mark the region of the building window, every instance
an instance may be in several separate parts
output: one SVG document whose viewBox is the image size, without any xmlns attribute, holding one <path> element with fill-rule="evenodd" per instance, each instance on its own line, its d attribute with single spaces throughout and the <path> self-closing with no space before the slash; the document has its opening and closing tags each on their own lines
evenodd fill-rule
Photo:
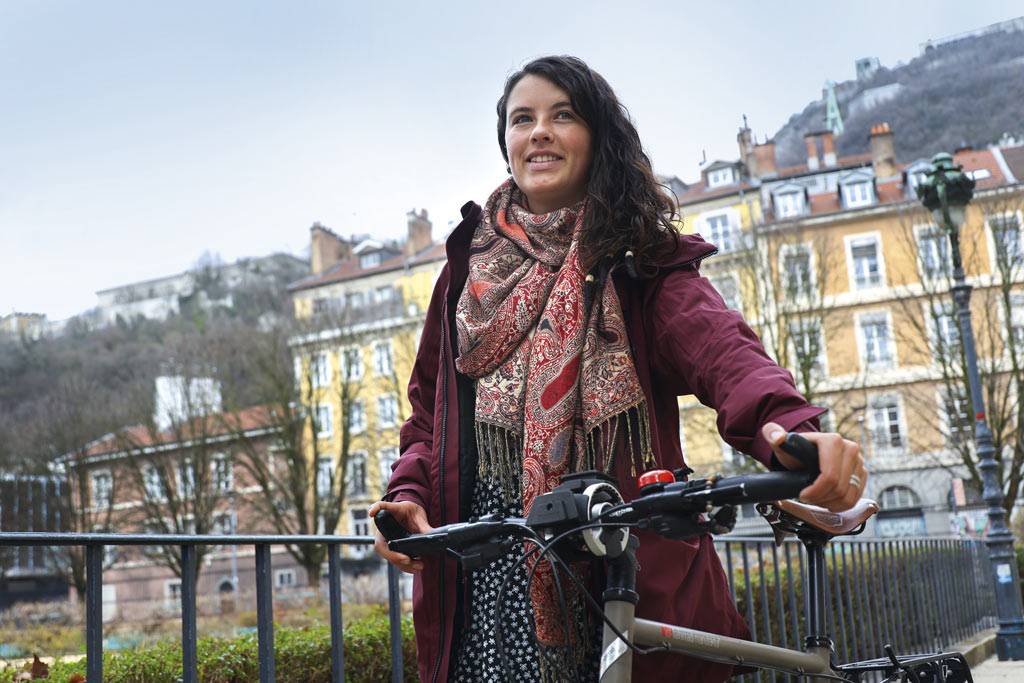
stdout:
<svg viewBox="0 0 1024 683">
<path fill-rule="evenodd" d="M 362 452 L 349 453 L 348 460 L 348 491 L 349 495 L 358 497 L 366 495 L 367 491 L 366 464 L 366 454 Z"/>
<path fill-rule="evenodd" d="M 1021 236 L 1021 220 L 1019 211 L 1010 213 L 987 215 L 986 220 L 992 231 L 997 257 L 1004 259 L 1003 263 L 1013 265 L 1020 264 L 1023 254 Z"/>
<path fill-rule="evenodd" d="M 872 405 L 871 412 L 873 431 L 873 441 L 876 447 L 882 449 L 897 449 L 905 446 L 900 424 L 898 401 L 894 398 L 886 398 L 877 401 Z"/>
<path fill-rule="evenodd" d="M 821 327 L 819 321 L 802 320 L 790 324 L 788 328 L 790 344 L 793 355 L 793 366 L 798 375 L 803 375 L 805 370 L 809 370 L 811 377 L 821 377 L 825 374 L 824 369 L 824 346 L 822 342 Z"/>
<path fill-rule="evenodd" d="M 375 297 L 378 304 L 387 304 L 395 300 L 395 290 L 393 286 L 389 285 L 385 286 L 379 287 L 375 290 Z"/>
<path fill-rule="evenodd" d="M 904 509 L 920 507 L 920 500 L 916 493 L 908 487 L 902 486 L 892 486 L 882 491 L 879 502 L 880 508 L 889 510 L 896 509 Z"/>
<path fill-rule="evenodd" d="M 873 202 L 873 194 L 870 181 L 860 181 L 846 184 L 842 186 L 843 203 L 846 208 L 855 208 L 872 204 Z"/>
<path fill-rule="evenodd" d="M 367 269 L 376 267 L 380 265 L 382 261 L 382 256 L 380 251 L 372 251 L 374 252 L 365 253 L 360 255 L 360 269 Z"/>
<path fill-rule="evenodd" d="M 275 575 L 274 584 L 277 589 L 283 589 L 295 587 L 297 584 L 295 569 L 281 569 L 275 571 Z"/>
<path fill-rule="evenodd" d="M 215 490 L 220 493 L 226 493 L 233 490 L 233 464 L 231 459 L 227 456 L 223 454 L 218 454 L 214 456 L 212 464 L 213 478 Z"/>
<path fill-rule="evenodd" d="M 314 387 L 324 387 L 328 386 L 330 382 L 329 370 L 329 360 L 326 353 L 320 353 L 310 357 L 310 370 L 312 385 Z"/>
<path fill-rule="evenodd" d="M 854 280 L 857 288 L 875 287 L 881 285 L 881 274 L 877 240 L 873 238 L 853 240 L 850 247 L 854 273 Z"/>
<path fill-rule="evenodd" d="M 370 527 L 369 517 L 367 509 L 363 508 L 357 508 L 350 511 L 350 527 L 352 535 L 366 537 L 372 535 Z M 363 557 L 369 555 L 373 549 L 373 545 L 352 545 L 350 547 L 352 554 L 358 557 Z"/>
<path fill-rule="evenodd" d="M 948 387 L 943 393 L 943 404 L 950 443 L 960 444 L 970 435 L 973 425 L 969 402 L 962 387 Z"/>
<path fill-rule="evenodd" d="M 113 488 L 113 481 L 111 472 L 108 470 L 93 471 L 90 474 L 92 494 L 92 503 L 94 507 L 107 506 L 111 504 L 111 500 Z"/>
<path fill-rule="evenodd" d="M 948 240 L 945 233 L 932 224 L 918 230 L 917 237 L 919 262 L 922 278 L 931 279 L 942 277 L 949 277 L 951 261 Z"/>
<path fill-rule="evenodd" d="M 785 250 L 783 258 L 784 286 L 786 294 L 791 298 L 810 295 L 813 288 L 810 253 L 805 246 Z"/>
<path fill-rule="evenodd" d="M 1024 345 L 1024 293 L 1015 293 L 1010 295 L 1010 306 L 1009 317 L 1011 324 L 1013 339 L 1018 345 Z"/>
<path fill-rule="evenodd" d="M 732 310 L 741 311 L 741 302 L 739 288 L 736 277 L 731 275 L 727 275 L 710 279 L 713 286 L 722 297 L 727 307 Z"/>
<path fill-rule="evenodd" d="M 391 377 L 394 373 L 392 358 L 392 346 L 390 341 L 385 341 L 374 344 L 373 351 L 373 359 L 374 375 L 378 377 Z"/>
<path fill-rule="evenodd" d="M 957 315 L 952 311 L 952 305 L 946 304 L 933 311 L 934 339 L 934 354 L 936 358 L 946 358 L 949 362 L 954 361 L 950 353 L 960 347 L 960 329 Z"/>
<path fill-rule="evenodd" d="M 212 520 L 211 529 L 211 533 L 222 535 L 232 535 L 235 531 L 235 518 L 233 512 L 227 511 L 214 514 Z"/>
<path fill-rule="evenodd" d="M 392 446 L 383 448 L 378 451 L 378 456 L 381 478 L 381 490 L 386 490 L 392 471 L 392 467 L 399 457 L 399 453 L 397 448 Z"/>
<path fill-rule="evenodd" d="M 317 476 L 316 487 L 318 496 L 323 499 L 330 499 L 334 489 L 334 475 L 335 471 L 333 459 L 329 458 L 319 458 L 317 468 Z"/>
<path fill-rule="evenodd" d="M 166 490 L 163 476 L 159 469 L 153 465 L 148 464 L 143 467 L 143 485 L 145 496 L 150 500 L 166 500 Z"/>
<path fill-rule="evenodd" d="M 393 395 L 386 395 L 377 397 L 377 425 L 378 429 L 394 427 L 397 421 L 397 413 L 398 409 L 397 398 Z"/>
<path fill-rule="evenodd" d="M 362 379 L 363 375 L 363 366 L 362 349 L 359 347 L 349 347 L 342 350 L 342 359 L 346 381 L 357 381 Z"/>
<path fill-rule="evenodd" d="M 893 359 L 893 349 L 887 316 L 883 315 L 873 315 L 861 318 L 860 327 L 863 344 L 863 358 L 868 369 L 877 369 L 891 366 Z"/>
<path fill-rule="evenodd" d="M 349 401 L 348 411 L 349 427 L 350 434 L 362 434 L 366 429 L 366 421 L 365 408 L 362 399 Z"/>
<path fill-rule="evenodd" d="M 345 293 L 345 298 L 346 308 L 350 310 L 357 310 L 363 308 L 364 304 L 364 295 L 362 291 L 354 291 Z"/>
<path fill-rule="evenodd" d="M 741 244 L 739 229 L 728 213 L 724 213 L 705 217 L 705 223 L 707 227 L 705 235 L 709 241 L 718 247 L 722 253 L 732 252 L 740 248 Z"/>
<path fill-rule="evenodd" d="M 733 168 L 727 167 L 709 171 L 707 174 L 707 183 L 709 188 L 719 187 L 733 183 L 735 178 Z"/>
<path fill-rule="evenodd" d="M 181 595 L 181 579 L 171 579 L 165 581 L 164 588 L 165 606 L 171 608 L 180 607 Z"/>
<path fill-rule="evenodd" d="M 801 215 L 805 212 L 804 194 L 802 190 L 785 192 L 775 195 L 775 201 L 776 213 L 778 218 L 786 218 Z"/>
<path fill-rule="evenodd" d="M 333 433 L 332 418 L 332 410 L 330 405 L 321 405 L 315 406 L 315 430 L 317 434 L 317 438 L 323 439 L 331 437 Z"/>
<path fill-rule="evenodd" d="M 185 458 L 178 462 L 176 485 L 180 497 L 194 497 L 197 491 L 197 485 L 195 467 L 192 458 Z"/>
</svg>

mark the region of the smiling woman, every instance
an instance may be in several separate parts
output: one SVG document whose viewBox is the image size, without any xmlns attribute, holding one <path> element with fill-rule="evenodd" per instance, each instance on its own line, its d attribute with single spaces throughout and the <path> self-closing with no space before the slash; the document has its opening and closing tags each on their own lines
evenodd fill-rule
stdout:
<svg viewBox="0 0 1024 683">
<path fill-rule="evenodd" d="M 680 445 L 677 396 L 691 393 L 720 412 L 719 428 L 726 442 L 771 467 L 795 466 L 777 447 L 785 430 L 816 432 L 819 409 L 806 405 L 788 373 L 769 360 L 756 336 L 698 272 L 699 262 L 716 251 L 698 236 L 678 234 L 671 221 L 675 210 L 667 192 L 656 181 L 633 124 L 606 81 L 577 58 L 547 57 L 532 61 L 508 79 L 497 107 L 498 143 L 510 174 L 481 207 L 470 202 L 447 242 L 448 262 L 437 282 L 409 386 L 412 415 L 401 431 L 401 450 L 384 500 L 372 506 L 371 516 L 385 508 L 408 530 L 417 532 L 487 514 L 522 516 L 567 474 L 598 469 L 615 476 L 627 501 L 638 496 L 637 473 L 652 467 L 671 470 L 685 468 Z M 580 584 L 596 596 L 602 589 L 584 565 L 574 565 L 575 582 L 556 580 L 548 563 L 538 564 L 532 584 L 526 579 L 534 562 L 516 563 L 523 549 L 515 544 L 501 559 L 466 576 L 452 560 L 410 558 L 390 551 L 379 534 L 376 550 L 401 569 L 413 573 L 417 653 L 422 681 L 596 681 L 600 659 L 600 620 L 587 610 Z M 640 531 L 637 616 L 737 637 L 750 636 L 730 597 L 725 576 L 709 537 L 672 541 Z M 867 476 L 856 445 L 836 435 L 809 434 L 819 445 L 823 476 L 801 494 L 806 500 L 838 510 L 852 506 Z M 722 681 L 732 673 L 731 666 L 663 654 L 634 658 L 633 680 Z M 496 637 L 497 588 L 505 583 L 510 602 L 502 605 L 502 643 Z M 506 653 L 511 670 L 504 670 L 500 653 Z M 569 616 L 559 608 L 564 594 Z"/>
</svg>

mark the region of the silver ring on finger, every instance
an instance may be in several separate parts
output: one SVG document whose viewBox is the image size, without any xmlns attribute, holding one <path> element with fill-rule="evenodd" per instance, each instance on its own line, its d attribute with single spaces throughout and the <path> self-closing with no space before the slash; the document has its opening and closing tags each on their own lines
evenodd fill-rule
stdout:
<svg viewBox="0 0 1024 683">
<path fill-rule="evenodd" d="M 860 477 L 855 474 L 851 474 L 849 480 L 849 485 L 859 491 L 862 485 L 862 481 Z"/>
</svg>

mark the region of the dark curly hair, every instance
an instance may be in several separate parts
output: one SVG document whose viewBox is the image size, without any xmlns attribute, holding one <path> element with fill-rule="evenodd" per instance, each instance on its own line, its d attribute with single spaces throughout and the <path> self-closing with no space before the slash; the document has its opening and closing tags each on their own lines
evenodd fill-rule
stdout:
<svg viewBox="0 0 1024 683">
<path fill-rule="evenodd" d="M 573 108 L 589 127 L 592 135 L 592 162 L 586 191 L 590 204 L 580 238 L 581 264 L 586 272 L 602 271 L 602 280 L 611 266 L 624 261 L 635 277 L 638 269 L 652 273 L 656 252 L 669 235 L 678 246 L 678 231 L 671 221 L 676 215 L 675 203 L 665 188 L 657 182 L 650 163 L 627 111 L 605 79 L 580 59 L 570 56 L 549 56 L 535 59 L 508 77 L 502 95 L 497 104 L 497 135 L 503 158 L 508 162 L 505 134 L 508 99 L 513 88 L 525 75 L 535 75 L 547 79 L 567 93 Z M 633 252 L 635 263 L 627 256 L 627 252 Z"/>
</svg>

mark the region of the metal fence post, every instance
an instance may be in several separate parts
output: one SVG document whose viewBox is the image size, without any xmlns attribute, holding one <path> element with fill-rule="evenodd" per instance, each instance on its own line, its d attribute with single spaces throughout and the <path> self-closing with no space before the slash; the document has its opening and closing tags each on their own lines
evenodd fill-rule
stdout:
<svg viewBox="0 0 1024 683">
<path fill-rule="evenodd" d="M 340 569 L 339 546 L 335 544 L 329 544 L 327 548 L 328 560 L 328 569 L 331 642 L 332 664 L 332 682 L 337 683 L 344 683 L 344 644 L 340 582 Z"/>
<path fill-rule="evenodd" d="M 401 606 L 398 571 L 393 564 L 387 563 L 388 579 L 389 605 L 390 636 L 391 644 L 392 683 L 403 683 L 404 677 L 404 668 L 403 645 L 401 626 Z"/>
<path fill-rule="evenodd" d="M 270 547 L 266 542 L 255 545 L 257 597 L 257 621 L 258 643 L 259 675 L 260 683 L 275 683 L 276 677 L 274 655 L 274 634 Z"/>
<path fill-rule="evenodd" d="M 183 683 L 197 683 L 198 677 L 197 639 L 196 614 L 196 550 L 194 545 L 182 545 L 181 549 L 182 581 L 180 594 L 182 617 L 182 649 Z"/>
<path fill-rule="evenodd" d="M 103 545 L 92 543 L 86 545 L 86 621 L 87 681 L 102 681 L 103 626 L 102 617 L 102 563 Z"/>
</svg>

